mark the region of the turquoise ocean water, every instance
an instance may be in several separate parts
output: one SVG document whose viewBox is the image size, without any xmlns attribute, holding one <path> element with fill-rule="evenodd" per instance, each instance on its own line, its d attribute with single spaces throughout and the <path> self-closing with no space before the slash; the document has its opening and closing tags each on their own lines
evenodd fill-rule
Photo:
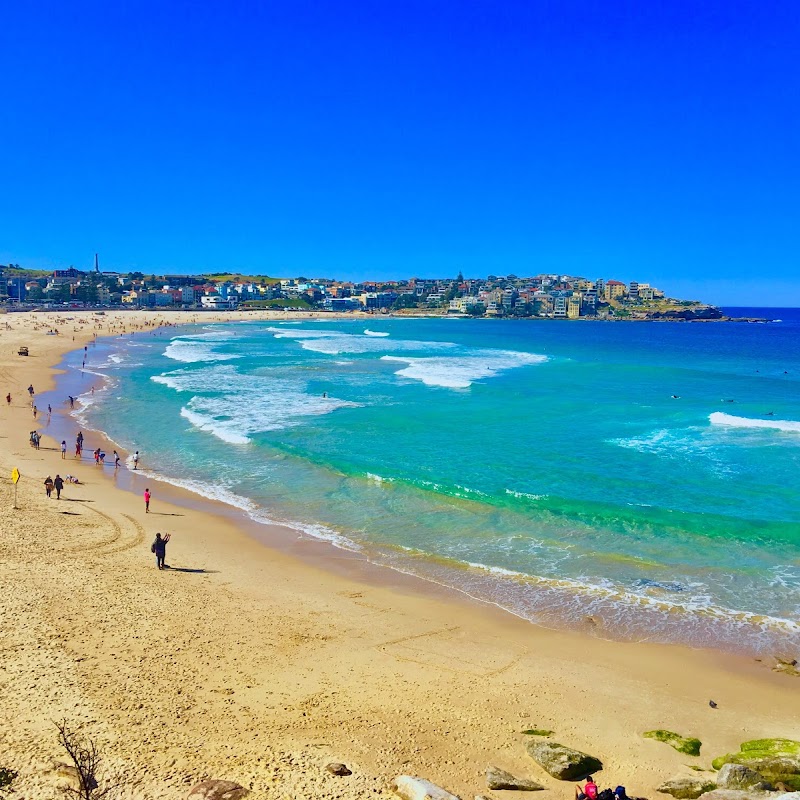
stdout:
<svg viewBox="0 0 800 800">
<path fill-rule="evenodd" d="M 708 645 L 736 651 L 798 654 L 800 632 L 800 311 L 763 311 L 781 322 L 692 324 L 374 318 L 368 321 L 249 322 L 201 326 L 99 341 L 89 352 L 83 387 L 105 375 L 105 388 L 82 396 L 77 423 L 102 431 L 129 451 L 136 449 L 160 477 L 237 506 L 256 520 L 285 522 L 303 536 L 320 537 L 383 564 L 462 590 L 540 624 L 587 629 L 600 636 Z M 65 362 L 73 380 L 80 371 L 82 352 Z"/>
</svg>

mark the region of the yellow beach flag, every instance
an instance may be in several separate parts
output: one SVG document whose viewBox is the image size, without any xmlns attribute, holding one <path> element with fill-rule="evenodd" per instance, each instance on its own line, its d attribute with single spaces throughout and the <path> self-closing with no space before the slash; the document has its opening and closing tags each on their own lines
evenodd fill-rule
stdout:
<svg viewBox="0 0 800 800">
<path fill-rule="evenodd" d="M 17 509 L 17 485 L 21 476 L 18 468 L 14 467 L 12 470 L 11 477 L 14 484 L 14 508 Z"/>
</svg>

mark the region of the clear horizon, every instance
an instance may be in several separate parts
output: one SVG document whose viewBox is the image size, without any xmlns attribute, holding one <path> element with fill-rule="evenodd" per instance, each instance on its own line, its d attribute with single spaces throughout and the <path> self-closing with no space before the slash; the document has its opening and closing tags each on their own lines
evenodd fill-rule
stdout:
<svg viewBox="0 0 800 800">
<path fill-rule="evenodd" d="M 0 197 L 0 261 L 35 268 L 91 267 L 95 251 L 104 270 L 180 273 L 226 271 L 276 276 L 327 275 L 344 280 L 550 272 L 651 282 L 673 296 L 730 306 L 800 307 L 797 272 L 800 113 L 794 100 L 800 70 L 794 57 L 800 10 L 790 3 L 677 3 L 651 8 L 581 0 L 556 8 L 540 3 L 410 3 L 399 7 L 352 3 L 139 4 L 119 7 L 95 3 L 20 5 L 6 9 L 2 99 L 7 121 L 0 129 L 5 190 Z"/>
</svg>

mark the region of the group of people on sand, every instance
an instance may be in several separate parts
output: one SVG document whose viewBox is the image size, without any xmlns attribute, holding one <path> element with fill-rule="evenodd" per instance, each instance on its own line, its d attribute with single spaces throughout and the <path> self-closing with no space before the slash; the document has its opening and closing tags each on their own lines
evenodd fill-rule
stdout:
<svg viewBox="0 0 800 800">
<path fill-rule="evenodd" d="M 634 800 L 628 797 L 624 786 L 618 786 L 613 790 L 609 788 L 600 791 L 592 776 L 588 776 L 586 780 L 585 786 L 576 785 L 575 794 L 576 800 Z"/>
</svg>

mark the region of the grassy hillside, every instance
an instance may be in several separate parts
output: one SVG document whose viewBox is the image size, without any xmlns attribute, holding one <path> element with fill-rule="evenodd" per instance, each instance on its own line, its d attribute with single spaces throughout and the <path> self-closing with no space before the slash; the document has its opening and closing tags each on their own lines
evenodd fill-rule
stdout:
<svg viewBox="0 0 800 800">
<path fill-rule="evenodd" d="M 242 282 L 253 282 L 259 284 L 263 283 L 268 284 L 278 283 L 280 279 L 262 275 L 248 275 L 240 273 L 215 273 L 213 274 L 205 274 L 201 276 L 211 282 L 218 282 L 231 281 L 235 283 Z"/>
</svg>

